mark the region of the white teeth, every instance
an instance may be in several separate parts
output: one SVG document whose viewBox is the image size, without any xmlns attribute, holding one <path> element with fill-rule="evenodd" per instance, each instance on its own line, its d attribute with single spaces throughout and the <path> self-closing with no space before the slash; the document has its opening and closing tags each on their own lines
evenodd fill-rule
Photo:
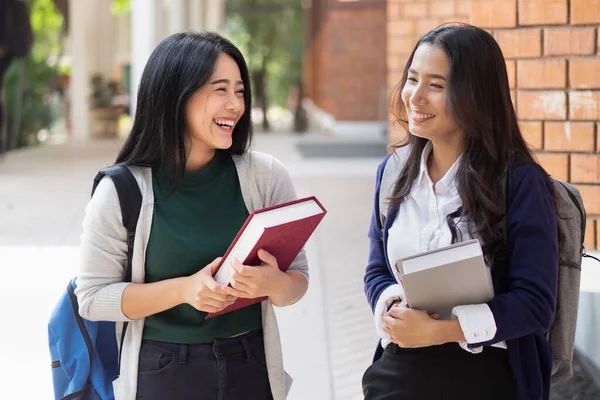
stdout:
<svg viewBox="0 0 600 400">
<path fill-rule="evenodd" d="M 231 127 L 234 125 L 234 121 L 228 120 L 215 120 L 215 124 L 216 123 L 219 125 L 223 125 Z"/>
<path fill-rule="evenodd" d="M 428 114 L 416 113 L 415 111 L 414 116 L 420 119 L 425 119 L 432 118 L 436 115 L 432 114 Z"/>
</svg>

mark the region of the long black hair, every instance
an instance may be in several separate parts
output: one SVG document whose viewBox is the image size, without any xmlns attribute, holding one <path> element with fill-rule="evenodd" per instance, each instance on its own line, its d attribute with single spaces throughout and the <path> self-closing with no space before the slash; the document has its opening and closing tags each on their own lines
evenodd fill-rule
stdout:
<svg viewBox="0 0 600 400">
<path fill-rule="evenodd" d="M 478 234 L 486 252 L 502 241 L 502 233 L 497 227 L 505 212 L 503 176 L 509 163 L 536 163 L 528 146 L 522 136 L 511 98 L 505 61 L 499 45 L 489 33 L 479 28 L 467 24 L 440 26 L 423 36 L 418 42 L 408 60 L 401 80 L 393 92 L 391 105 L 398 122 L 408 131 L 406 108 L 401 96 L 416 49 L 425 43 L 436 46 L 445 52 L 449 61 L 448 83 L 446 87 L 446 109 L 465 136 L 463 154 L 456 175 L 456 183 L 463 206 L 446 217 L 452 234 L 452 243 L 463 240 L 453 220 L 459 217 L 467 221 L 471 235 Z M 428 139 L 409 134 L 404 142 L 393 147 L 411 146 L 408 161 L 397 179 L 389 204 L 398 207 L 410 192 L 420 168 L 420 159 Z"/>
<path fill-rule="evenodd" d="M 208 82 L 216 67 L 218 56 L 222 53 L 229 55 L 238 65 L 244 86 L 245 111 L 232 132 L 232 145 L 227 151 L 234 156 L 244 154 L 249 148 L 252 137 L 251 108 L 251 88 L 247 65 L 240 50 L 228 40 L 214 33 L 183 32 L 171 35 L 165 39 L 155 48 L 144 69 L 138 91 L 136 113 L 131 131 L 115 162 L 130 165 L 149 167 L 165 166 L 169 172 L 173 189 L 180 185 L 187 161 L 185 126 L 185 111 L 187 103 L 191 96 Z"/>
</svg>

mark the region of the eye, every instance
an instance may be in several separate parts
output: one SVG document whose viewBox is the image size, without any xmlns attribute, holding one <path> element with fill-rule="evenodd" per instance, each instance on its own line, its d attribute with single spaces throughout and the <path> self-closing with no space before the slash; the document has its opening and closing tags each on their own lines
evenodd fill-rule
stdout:
<svg viewBox="0 0 600 400">
<path fill-rule="evenodd" d="M 444 87 L 440 85 L 433 83 L 432 82 L 431 86 L 438 89 L 443 89 Z"/>
<path fill-rule="evenodd" d="M 241 90 L 236 91 L 236 94 L 241 95 L 243 96 L 245 92 L 245 90 L 243 89 L 239 89 Z"/>
<path fill-rule="evenodd" d="M 227 89 L 225 88 L 217 88 L 216 91 L 219 92 L 226 93 Z"/>
<path fill-rule="evenodd" d="M 417 82 L 416 78 L 412 77 L 408 77 L 410 78 L 407 78 L 407 82 L 408 81 L 416 83 Z"/>
</svg>

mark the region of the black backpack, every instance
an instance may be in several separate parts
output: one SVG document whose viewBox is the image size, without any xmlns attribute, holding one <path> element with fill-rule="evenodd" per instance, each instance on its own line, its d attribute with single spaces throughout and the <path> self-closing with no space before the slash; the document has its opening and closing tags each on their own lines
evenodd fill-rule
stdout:
<svg viewBox="0 0 600 400">
<path fill-rule="evenodd" d="M 31 52 L 33 37 L 30 21 L 29 11 L 26 4 L 23 0 L 5 0 L 4 9 L 4 15 L 0 16 L 0 46 L 9 57 L 23 58 L 28 56 Z"/>
</svg>

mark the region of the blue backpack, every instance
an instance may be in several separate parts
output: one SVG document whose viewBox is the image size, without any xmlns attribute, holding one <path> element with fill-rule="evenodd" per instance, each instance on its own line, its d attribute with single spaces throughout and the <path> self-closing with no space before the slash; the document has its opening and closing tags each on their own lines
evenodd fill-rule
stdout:
<svg viewBox="0 0 600 400">
<path fill-rule="evenodd" d="M 120 357 L 116 337 L 116 322 L 100 321 L 96 322 L 83 319 L 78 312 L 79 306 L 74 291 L 77 282 L 73 279 L 55 307 L 48 325 L 49 343 L 55 400 L 105 400 L 114 399 L 112 383 L 119 375 L 119 365 Z M 123 224 L 127 231 L 128 261 L 124 282 L 130 282 L 134 239 L 137 222 L 141 208 L 142 196 L 137 182 L 128 168 L 123 165 L 118 164 L 99 171 L 94 180 L 92 195 L 101 179 L 106 175 L 112 179 L 118 194 Z M 127 327 L 126 322 L 121 335 L 122 343 Z"/>
</svg>

